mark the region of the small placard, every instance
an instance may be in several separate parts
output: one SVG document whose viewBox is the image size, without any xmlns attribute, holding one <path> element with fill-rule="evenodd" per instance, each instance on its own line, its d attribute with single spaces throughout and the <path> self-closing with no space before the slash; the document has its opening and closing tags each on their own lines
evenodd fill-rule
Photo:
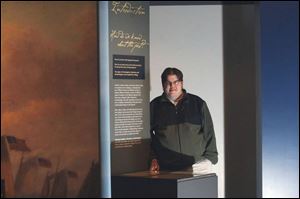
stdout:
<svg viewBox="0 0 300 199">
<path fill-rule="evenodd" d="M 143 56 L 123 55 L 113 55 L 113 79 L 145 79 L 145 57 Z"/>
</svg>

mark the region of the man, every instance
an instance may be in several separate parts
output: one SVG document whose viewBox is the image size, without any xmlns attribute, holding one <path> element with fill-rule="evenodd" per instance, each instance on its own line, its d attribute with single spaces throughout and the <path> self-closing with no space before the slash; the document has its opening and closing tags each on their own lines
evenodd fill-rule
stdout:
<svg viewBox="0 0 300 199">
<path fill-rule="evenodd" d="M 158 174 L 160 169 L 173 170 L 178 170 L 190 168 L 192 167 L 194 173 L 207 173 L 211 172 L 212 164 L 216 164 L 218 160 L 218 154 L 212 120 L 206 103 L 199 97 L 188 93 L 183 88 L 183 75 L 181 71 L 176 68 L 166 68 L 161 76 L 162 85 L 164 91 L 162 95 L 152 100 L 150 105 L 151 117 L 151 157 L 150 170 L 151 174 Z"/>
</svg>

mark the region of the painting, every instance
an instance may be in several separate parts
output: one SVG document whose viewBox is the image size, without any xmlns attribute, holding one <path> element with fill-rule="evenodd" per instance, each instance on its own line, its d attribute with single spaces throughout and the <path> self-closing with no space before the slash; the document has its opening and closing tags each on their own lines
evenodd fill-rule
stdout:
<svg viewBox="0 0 300 199">
<path fill-rule="evenodd" d="M 52 2 L 48 1 L 32 2 L 11 2 L 1 1 L 1 197 L 96 197 L 100 195 L 99 134 L 98 78 L 97 43 L 97 2 Z"/>
</svg>

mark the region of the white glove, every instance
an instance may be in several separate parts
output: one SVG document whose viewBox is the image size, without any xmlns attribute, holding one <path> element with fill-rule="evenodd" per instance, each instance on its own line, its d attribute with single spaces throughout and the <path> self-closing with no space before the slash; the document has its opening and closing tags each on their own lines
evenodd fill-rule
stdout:
<svg viewBox="0 0 300 199">
<path fill-rule="evenodd" d="M 194 174 L 205 174 L 212 173 L 212 165 L 211 161 L 207 159 L 204 159 L 192 165 L 193 173 Z"/>
</svg>

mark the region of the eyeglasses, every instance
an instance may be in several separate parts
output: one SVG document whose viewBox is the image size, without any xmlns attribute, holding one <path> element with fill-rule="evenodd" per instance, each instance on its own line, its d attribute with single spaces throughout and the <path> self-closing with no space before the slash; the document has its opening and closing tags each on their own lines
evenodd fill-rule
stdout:
<svg viewBox="0 0 300 199">
<path fill-rule="evenodd" d="M 177 86 L 179 85 L 181 81 L 179 80 L 177 80 L 173 82 L 166 81 L 165 84 L 165 86 L 170 86 L 171 88 L 172 85 Z"/>
</svg>

